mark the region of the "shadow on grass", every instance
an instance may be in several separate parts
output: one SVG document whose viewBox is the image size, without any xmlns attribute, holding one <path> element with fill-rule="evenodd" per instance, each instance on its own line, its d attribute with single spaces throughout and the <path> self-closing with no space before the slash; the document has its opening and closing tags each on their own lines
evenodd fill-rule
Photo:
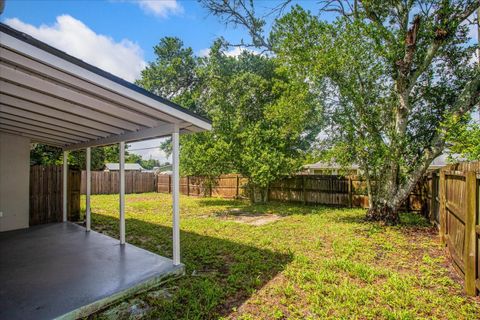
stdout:
<svg viewBox="0 0 480 320">
<path fill-rule="evenodd" d="M 233 216 L 238 215 L 238 211 L 244 214 L 250 214 L 255 215 L 262 214 L 275 214 L 281 216 L 288 216 L 296 214 L 306 215 L 309 214 L 321 214 L 323 210 L 345 209 L 342 207 L 331 207 L 321 204 L 308 204 L 274 201 L 270 201 L 264 204 L 258 203 L 252 203 L 248 200 L 239 200 L 215 198 L 202 198 L 197 201 L 198 205 L 203 207 L 220 206 L 226 207 L 225 212 L 222 212 L 222 215 L 231 215 Z"/>
<path fill-rule="evenodd" d="M 204 207 L 205 206 L 233 206 L 231 207 L 238 206 L 243 206 L 249 203 L 248 200 L 238 199 L 231 199 L 219 198 L 211 197 L 208 197 L 204 198 L 200 198 L 196 203 L 200 206 Z"/>
<path fill-rule="evenodd" d="M 429 229 L 433 227 L 432 223 L 422 215 L 416 212 L 400 212 L 400 223 L 394 227 L 402 229 Z M 373 227 L 377 227 L 381 228 L 383 227 L 380 222 L 367 221 L 365 216 L 351 215 L 342 215 L 337 218 L 336 221 L 352 224 L 367 224 Z"/>
<path fill-rule="evenodd" d="M 293 258 L 292 254 L 279 253 L 227 240 L 189 232 L 181 231 L 181 258 L 186 267 L 186 276 L 166 284 L 167 289 L 172 295 L 170 299 L 160 298 L 152 298 L 147 293 L 139 296 L 152 307 L 147 314 L 147 318 L 176 319 L 211 319 L 226 316 L 248 299 L 254 292 L 262 287 L 284 269 Z M 136 219 L 127 219 L 126 224 L 127 242 L 163 256 L 171 258 L 172 252 L 171 228 Z M 118 237 L 118 220 L 109 216 L 94 214 L 92 224 L 95 230 L 106 233 L 110 236 Z M 97 317 L 102 318 L 101 313 Z"/>
</svg>

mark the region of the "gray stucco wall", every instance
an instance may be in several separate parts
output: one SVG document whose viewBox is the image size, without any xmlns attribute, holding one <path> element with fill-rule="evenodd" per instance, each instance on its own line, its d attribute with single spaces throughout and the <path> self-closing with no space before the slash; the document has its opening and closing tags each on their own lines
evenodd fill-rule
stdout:
<svg viewBox="0 0 480 320">
<path fill-rule="evenodd" d="M 29 227 L 29 197 L 30 139 L 23 137 L 4 133 L 0 133 L 0 210 L 1 214 L 0 221 L 0 232 L 10 230 L 25 228 Z"/>
</svg>

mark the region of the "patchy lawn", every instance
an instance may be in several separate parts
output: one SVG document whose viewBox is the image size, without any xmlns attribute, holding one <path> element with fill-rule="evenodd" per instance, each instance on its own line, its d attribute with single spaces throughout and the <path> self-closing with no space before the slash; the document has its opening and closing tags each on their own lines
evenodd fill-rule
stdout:
<svg viewBox="0 0 480 320">
<path fill-rule="evenodd" d="M 163 290 L 144 294 L 122 305 L 130 306 L 130 318 L 175 319 L 284 319 L 351 318 L 366 319 L 375 318 L 398 319 L 431 318 L 446 319 L 480 319 L 480 301 L 463 295 L 459 278 L 447 261 L 435 231 L 420 217 L 410 214 L 402 216 L 402 225 L 397 227 L 385 227 L 363 221 L 364 210 L 355 209 L 340 209 L 281 204 L 251 206 L 248 202 L 208 198 L 190 198 L 181 196 L 181 249 L 182 261 L 186 266 L 186 276 L 166 284 Z M 171 257 L 171 195 L 150 193 L 126 196 L 126 233 L 128 242 L 167 257 Z M 92 229 L 118 237 L 118 195 L 92 195 Z M 100 319 L 118 317 L 113 308 L 95 316 Z"/>
</svg>

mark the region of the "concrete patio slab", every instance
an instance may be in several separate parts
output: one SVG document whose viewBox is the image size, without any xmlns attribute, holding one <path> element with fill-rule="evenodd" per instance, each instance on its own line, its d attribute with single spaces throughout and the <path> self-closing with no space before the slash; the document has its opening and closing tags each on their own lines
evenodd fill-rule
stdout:
<svg viewBox="0 0 480 320">
<path fill-rule="evenodd" d="M 31 227 L 26 229 L 0 233 L 0 319 L 48 319 L 57 318 L 72 319 L 86 316 L 118 300 L 158 285 L 167 279 L 184 273 L 184 265 L 174 266 L 172 260 L 129 244 L 121 246 L 118 240 L 93 231 L 86 232 L 84 228 L 72 223 L 58 223 Z"/>
</svg>

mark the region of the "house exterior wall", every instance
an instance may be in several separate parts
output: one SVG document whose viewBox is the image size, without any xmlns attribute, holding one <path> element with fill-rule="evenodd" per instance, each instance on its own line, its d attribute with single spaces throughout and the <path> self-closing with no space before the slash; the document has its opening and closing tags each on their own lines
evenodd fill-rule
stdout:
<svg viewBox="0 0 480 320">
<path fill-rule="evenodd" d="M 0 227 L 0 232 L 10 230 L 25 228 L 29 227 L 29 199 L 30 139 L 20 136 L 3 133 L 0 132 Z"/>
</svg>

